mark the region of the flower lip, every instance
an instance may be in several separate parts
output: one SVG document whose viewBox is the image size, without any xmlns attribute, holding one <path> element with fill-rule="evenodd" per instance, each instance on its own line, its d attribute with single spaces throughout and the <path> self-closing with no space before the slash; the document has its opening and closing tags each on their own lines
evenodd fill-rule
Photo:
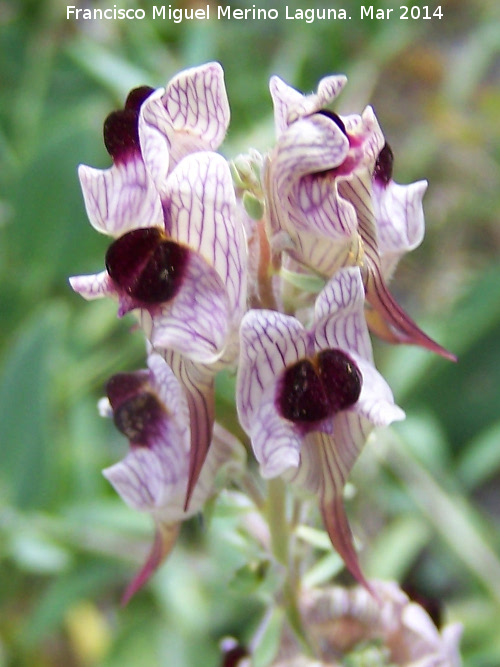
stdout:
<svg viewBox="0 0 500 667">
<path fill-rule="evenodd" d="M 130 92 L 125 103 L 125 109 L 111 112 L 107 117 L 104 123 L 103 134 L 104 142 L 107 150 L 115 162 L 125 161 L 130 153 L 140 151 L 140 146 L 138 128 L 139 111 L 142 104 L 153 91 L 150 87 L 145 86 L 135 89 Z"/>
<path fill-rule="evenodd" d="M 166 237 L 160 228 L 154 227 L 149 228 L 139 228 L 126 233 L 111 244 L 106 254 L 106 268 L 113 282 L 129 296 L 141 303 L 151 305 L 167 302 L 175 297 L 182 283 L 189 255 L 188 249 Z"/>
<path fill-rule="evenodd" d="M 355 404 L 360 396 L 362 384 L 362 375 L 354 361 L 340 349 L 328 349 L 320 352 L 311 359 L 305 358 L 286 368 L 279 385 L 276 403 L 277 410 L 282 417 L 299 425 L 307 426 L 320 422 Z"/>
<path fill-rule="evenodd" d="M 392 178 L 394 159 L 394 155 L 390 145 L 386 142 L 379 154 L 376 161 L 373 175 L 375 180 L 385 186 L 389 183 Z"/>
</svg>

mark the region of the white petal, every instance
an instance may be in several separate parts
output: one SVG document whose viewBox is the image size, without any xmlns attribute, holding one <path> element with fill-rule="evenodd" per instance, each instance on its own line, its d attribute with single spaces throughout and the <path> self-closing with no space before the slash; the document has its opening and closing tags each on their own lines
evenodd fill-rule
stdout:
<svg viewBox="0 0 500 667">
<path fill-rule="evenodd" d="M 238 371 L 237 396 L 237 408 L 241 424 L 248 434 L 252 429 L 256 412 L 260 405 L 264 391 L 272 384 L 283 369 L 307 355 L 308 345 L 308 334 L 297 319 L 274 311 L 260 310 L 251 310 L 243 318 L 240 331 L 240 361 Z"/>
<path fill-rule="evenodd" d="M 440 648 L 441 641 L 441 636 L 434 623 L 426 611 L 420 605 L 410 602 L 402 608 L 401 621 L 405 628 L 416 635 L 419 641 L 426 644 L 426 653 L 431 650 L 434 651 Z M 419 654 L 423 647 L 420 646 Z"/>
<path fill-rule="evenodd" d="M 287 231 L 296 247 L 291 253 L 301 262 L 308 264 L 318 271 L 322 271 L 325 265 L 331 269 L 330 252 L 324 247 L 340 242 L 342 246 L 341 254 L 348 255 L 352 237 L 357 228 L 356 214 L 353 206 L 338 194 L 336 177 L 329 171 L 339 166 L 344 160 L 349 150 L 347 138 L 330 119 L 321 114 L 293 124 L 283 133 L 271 158 L 265 173 L 265 180 L 268 198 L 270 224 L 274 234 Z M 315 248 L 315 240 L 320 237 L 320 246 Z M 317 265 L 318 255 L 326 254 Z M 339 254 L 337 248 L 332 248 L 334 256 Z"/>
<path fill-rule="evenodd" d="M 378 242 L 372 200 L 372 186 L 371 173 L 369 169 L 363 167 L 345 177 L 339 177 L 338 182 L 338 191 L 341 197 L 353 205 L 356 213 L 359 231 L 365 243 L 373 246 L 374 251 L 378 252 Z"/>
<path fill-rule="evenodd" d="M 116 290 L 106 270 L 100 273 L 88 275 L 74 276 L 69 279 L 70 284 L 73 290 L 78 293 L 84 298 L 88 300 L 91 300 L 108 296 L 116 296 Z"/>
<path fill-rule="evenodd" d="M 150 382 L 151 386 L 155 389 L 161 402 L 167 407 L 170 414 L 174 415 L 177 423 L 183 425 L 187 425 L 189 421 L 189 416 L 187 402 L 181 385 L 173 372 L 161 355 L 153 352 L 148 355 L 148 364 L 152 377 Z"/>
<path fill-rule="evenodd" d="M 361 115 L 359 125 L 351 128 L 354 135 L 358 135 L 362 142 L 362 148 L 363 156 L 360 162 L 360 166 L 365 166 L 372 172 L 380 152 L 384 146 L 385 142 L 385 138 L 381 129 L 377 118 L 371 106 L 367 106 Z M 349 120 L 345 118 L 346 128 L 349 132 Z"/>
<path fill-rule="evenodd" d="M 278 136 L 292 123 L 298 119 L 312 114 L 328 106 L 338 95 L 347 81 L 345 75 L 331 75 L 320 80 L 316 94 L 304 95 L 295 89 L 289 86 L 277 76 L 273 76 L 270 81 L 270 89 L 274 105 L 276 130 Z"/>
<path fill-rule="evenodd" d="M 164 193 L 168 173 L 188 154 L 200 151 L 216 150 L 223 141 L 229 122 L 230 114 L 229 105 L 225 88 L 223 71 L 220 65 L 214 62 L 198 67 L 182 71 L 167 85 L 166 90 L 160 89 L 150 96 L 142 106 L 139 119 L 139 136 L 144 159 L 151 176 L 160 192 Z"/>
<path fill-rule="evenodd" d="M 344 75 L 331 75 L 321 79 L 318 85 L 316 97 L 313 95 L 309 96 L 309 99 L 317 98 L 314 101 L 314 105 L 309 113 L 320 110 L 331 103 L 340 93 L 347 82 L 347 77 Z"/>
<path fill-rule="evenodd" d="M 240 312 L 244 306 L 246 295 L 246 269 L 247 253 L 244 229 L 240 219 L 236 214 L 236 204 L 233 185 L 228 164 L 221 155 L 209 152 L 201 152 L 186 157 L 169 176 L 166 191 L 166 199 L 170 220 L 166 222 L 167 232 L 176 240 L 199 252 L 217 272 L 225 285 L 231 310 Z"/>
<path fill-rule="evenodd" d="M 314 331 L 315 343 L 317 350 L 339 348 L 348 353 L 353 352 L 365 359 L 372 361 L 372 349 L 364 314 L 365 293 L 359 268 L 353 267 L 339 270 L 318 296 L 315 306 L 315 322 Z"/>
<path fill-rule="evenodd" d="M 337 125 L 328 117 L 318 114 L 313 117 L 295 122 L 281 135 L 272 159 L 278 189 L 281 194 L 287 194 L 291 188 L 303 175 L 320 172 L 338 167 L 344 160 L 349 150 L 349 143 L 347 138 Z"/>
<path fill-rule="evenodd" d="M 294 229 L 298 232 L 309 232 L 324 237 L 324 242 L 328 243 L 349 240 L 357 229 L 357 222 L 356 211 L 351 203 L 339 195 L 337 180 L 333 174 L 311 174 L 303 177 L 294 186 L 288 197 L 289 219 Z"/>
<path fill-rule="evenodd" d="M 328 277 L 332 276 L 342 267 L 357 265 L 362 256 L 362 250 L 359 235 L 355 232 L 350 236 L 343 236 L 337 240 L 312 232 L 301 231 L 295 236 L 293 248 L 287 250 L 288 255 L 296 260 L 299 264 L 304 265 L 321 276 Z"/>
<path fill-rule="evenodd" d="M 162 100 L 164 89 L 158 89 L 142 104 L 139 115 L 138 130 L 143 159 L 149 174 L 159 192 L 163 193 L 169 169 L 173 168 L 170 152 L 175 133 L 172 127 L 171 121 L 164 108 Z"/>
<path fill-rule="evenodd" d="M 160 197 L 138 152 L 125 161 L 101 171 L 81 164 L 78 171 L 87 213 L 92 226 L 98 231 L 115 238 L 135 228 L 161 225 L 163 220 Z"/>
<path fill-rule="evenodd" d="M 300 450 L 303 437 L 293 423 L 281 417 L 277 412 L 275 404 L 275 397 L 276 381 L 267 390 L 255 416 L 250 435 L 253 449 L 256 458 L 260 465 L 261 475 L 265 478 L 271 478 L 279 476 L 290 468 L 296 468 L 300 461 Z"/>
<path fill-rule="evenodd" d="M 395 421 L 399 421 L 405 419 L 405 414 L 403 410 L 394 404 L 394 398 L 389 386 L 380 373 L 376 370 L 372 364 L 354 355 L 352 356 L 362 374 L 363 380 L 361 394 L 356 404 L 352 409 L 376 426 L 386 426 Z"/>
<path fill-rule="evenodd" d="M 408 185 L 400 185 L 392 181 L 385 187 L 375 181 L 373 185 L 373 201 L 378 234 L 378 240 L 383 272 L 386 279 L 392 275 L 401 256 L 419 246 L 424 236 L 425 226 L 422 199 L 427 187 L 427 181 L 421 181 Z"/>
<path fill-rule="evenodd" d="M 208 148 L 215 150 L 222 143 L 229 124 L 230 116 L 229 104 L 225 87 L 223 70 L 220 64 L 215 61 L 207 64 L 182 71 L 168 83 L 163 100 L 165 108 L 175 130 L 184 130 L 202 138 Z"/>
<path fill-rule="evenodd" d="M 344 486 L 349 474 L 373 427 L 368 421 L 354 413 L 345 411 L 337 414 L 333 419 L 332 434 L 317 431 L 309 434 L 304 438 L 301 455 L 300 467 L 296 473 L 289 476 L 289 480 L 316 495 L 323 491 L 330 499 L 338 495 L 342 496 Z"/>
<path fill-rule="evenodd" d="M 284 82 L 279 76 L 272 76 L 269 85 L 274 107 L 274 113 L 276 133 L 278 137 L 285 131 L 289 124 L 288 118 L 289 110 L 295 107 L 299 106 L 304 96 L 298 91 Z"/>
<path fill-rule="evenodd" d="M 173 299 L 161 307 L 161 311 L 153 316 L 151 330 L 149 334 L 153 346 L 158 349 L 170 348 L 197 362 L 212 363 L 219 359 L 223 352 L 229 327 L 230 306 L 225 286 L 220 277 L 197 252 L 191 252 L 180 289 Z"/>
<path fill-rule="evenodd" d="M 173 418 L 168 418 L 163 422 L 161 439 L 156 440 L 153 445 L 134 447 L 122 461 L 104 470 L 103 473 L 127 504 L 137 510 L 153 513 L 158 509 L 165 507 L 173 496 L 184 491 L 186 482 L 188 459 L 185 440 L 188 436 L 188 430 L 179 427 Z"/>
</svg>

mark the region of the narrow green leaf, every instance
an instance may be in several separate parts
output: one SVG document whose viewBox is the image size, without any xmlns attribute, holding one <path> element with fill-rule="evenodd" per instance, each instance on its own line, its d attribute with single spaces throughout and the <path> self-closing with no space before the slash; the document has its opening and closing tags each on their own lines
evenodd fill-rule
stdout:
<svg viewBox="0 0 500 667">
<path fill-rule="evenodd" d="M 12 346 L 5 360 L 0 377 L 0 422 L 2 426 L 1 473 L 14 503 L 21 507 L 40 506 L 48 501 L 53 494 L 51 487 L 56 478 L 57 461 L 51 436 L 51 423 L 53 419 L 51 400 L 51 380 L 63 330 L 66 322 L 66 311 L 58 305 L 44 311 L 37 311 L 16 334 L 16 339 L 11 341 Z"/>
<path fill-rule="evenodd" d="M 281 635 L 285 616 L 283 610 L 277 608 L 269 612 L 264 624 L 263 630 L 260 636 L 260 640 L 253 654 L 253 667 L 268 667 L 278 652 Z"/>
<path fill-rule="evenodd" d="M 480 432 L 468 445 L 464 450 L 459 460 L 457 468 L 457 474 L 459 477 L 469 489 L 473 489 L 492 478 L 500 469 L 500 421 L 496 423 Z"/>
<path fill-rule="evenodd" d="M 377 578 L 384 579 L 392 579 L 398 581 L 402 581 L 413 565 L 421 551 L 428 543 L 431 533 L 430 527 L 422 517 L 405 514 L 391 522 L 379 533 L 376 540 L 370 544 L 368 556 L 369 560 L 368 567 L 370 574 Z"/>
</svg>

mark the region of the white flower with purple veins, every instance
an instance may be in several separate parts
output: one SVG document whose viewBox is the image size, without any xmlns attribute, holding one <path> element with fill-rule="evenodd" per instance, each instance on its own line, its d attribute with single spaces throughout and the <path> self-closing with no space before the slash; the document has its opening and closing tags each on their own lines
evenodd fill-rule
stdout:
<svg viewBox="0 0 500 667">
<path fill-rule="evenodd" d="M 79 166 L 79 176 L 89 220 L 96 230 L 114 237 L 134 228 L 162 223 L 161 203 L 159 193 L 165 184 L 166 176 L 185 155 L 199 151 L 216 150 L 223 141 L 229 122 L 230 114 L 222 67 L 216 62 L 179 72 L 167 85 L 165 89 L 139 88 L 131 92 L 123 109 L 109 114 L 104 125 L 104 141 L 114 163 L 111 168 L 102 170 L 83 165 Z"/>
<path fill-rule="evenodd" d="M 327 109 L 346 83 L 345 76 L 330 76 L 321 80 L 316 94 L 304 96 L 274 75 L 269 83 L 274 105 L 277 142 L 270 156 L 266 174 L 266 181 L 271 232 L 279 239 L 285 232 L 289 237 L 288 253 L 299 262 L 311 267 L 320 274 L 330 276 L 339 268 L 355 261 L 359 252 L 358 223 L 355 207 L 340 195 L 339 188 L 342 181 L 358 170 L 373 166 L 385 140 L 371 108 L 367 107 L 362 116 L 354 115 L 341 118 Z"/>
<path fill-rule="evenodd" d="M 138 132 L 139 113 L 142 104 L 154 90 L 145 86 L 131 91 L 126 100 L 124 109 L 110 113 L 104 122 L 103 135 L 105 146 L 113 161 L 111 168 L 102 170 L 83 165 L 79 166 L 78 173 L 87 213 L 91 224 L 97 231 L 111 236 L 115 236 L 135 228 L 159 222 L 162 218 L 160 197 L 143 161 Z"/>
<path fill-rule="evenodd" d="M 156 537 L 150 554 L 144 566 L 128 587 L 124 599 L 129 599 L 145 582 L 170 552 L 175 542 L 181 522 L 198 512 L 213 491 L 215 476 L 222 466 L 241 457 L 242 447 L 235 437 L 217 424 L 214 430 L 213 442 L 201 475 L 194 489 L 188 511 L 183 510 L 189 471 L 190 434 L 187 402 L 183 388 L 165 361 L 157 354 L 151 354 L 148 359 L 149 370 L 116 374 L 107 383 L 107 399 L 101 409 L 112 416 L 117 427 L 129 440 L 130 450 L 122 461 L 104 470 L 104 474 L 127 504 L 138 511 L 149 513 L 155 519 Z"/>
<path fill-rule="evenodd" d="M 253 309 L 244 316 L 241 327 L 241 346 L 237 398 L 237 404 L 240 421 L 249 436 L 263 476 L 267 479 L 281 475 L 318 495 L 324 522 L 333 544 L 353 574 L 368 586 L 359 567 L 343 505 L 342 492 L 346 479 L 373 426 L 385 425 L 404 418 L 404 413 L 394 403 L 390 389 L 373 364 L 371 345 L 364 315 L 364 292 L 360 271 L 356 266 L 340 270 L 319 295 L 315 304 L 314 323 L 308 330 L 296 318 L 273 311 Z"/>
<path fill-rule="evenodd" d="M 367 300 L 375 312 L 370 319 L 370 324 L 378 334 L 393 342 L 418 344 L 449 358 L 455 358 L 422 332 L 396 302 L 386 287 L 386 280 L 391 276 L 400 257 L 418 245 L 422 239 L 424 222 L 421 200 L 426 188 L 425 181 L 401 187 L 392 181 L 392 153 L 385 140 L 372 108 L 367 107 L 362 115 L 339 116 L 326 108 L 340 92 L 346 81 L 344 76 L 330 76 L 321 80 L 316 94 L 304 96 L 277 77 L 272 77 L 270 87 L 275 109 L 277 143 L 270 156 L 265 176 L 270 228 L 276 249 L 284 249 L 293 260 L 328 278 L 341 266 L 357 264 L 362 268 Z"/>
<path fill-rule="evenodd" d="M 105 142 L 116 163 L 102 179 L 94 178 L 90 197 L 88 173 L 81 181 L 90 220 L 99 230 L 115 238 L 106 255 L 106 271 L 94 276 L 81 276 L 70 279 L 74 290 L 89 299 L 110 295 L 119 299 L 119 316 L 138 309 L 149 339 L 155 348 L 172 348 L 198 362 L 213 363 L 223 356 L 232 322 L 239 324 L 246 298 L 246 242 L 242 225 L 236 216 L 234 191 L 228 164 L 218 153 L 203 151 L 187 155 L 171 173 L 164 173 L 160 187 L 144 188 L 139 181 L 127 185 L 135 186 L 134 195 L 145 200 L 130 213 L 130 197 L 125 197 L 124 206 L 101 207 L 125 194 L 119 181 L 112 174 L 131 161 L 136 167 L 148 158 L 138 138 L 139 107 L 149 89 L 139 89 L 129 96 L 124 110 L 111 114 L 104 124 Z M 184 110 L 189 122 L 191 110 Z M 165 145 L 166 161 L 170 156 Z M 177 127 L 176 133 L 186 134 Z M 186 103 L 192 103 L 188 95 Z M 207 104 L 201 108 L 207 112 Z"/>
<path fill-rule="evenodd" d="M 216 151 L 223 141 L 227 131 L 230 119 L 230 110 L 224 82 L 224 71 L 217 61 L 200 66 L 182 71 L 169 82 L 165 89 L 158 89 L 146 100 L 141 109 L 138 128 L 144 160 L 151 176 L 160 190 L 164 184 L 166 175 L 188 154 L 200 151 Z"/>
</svg>

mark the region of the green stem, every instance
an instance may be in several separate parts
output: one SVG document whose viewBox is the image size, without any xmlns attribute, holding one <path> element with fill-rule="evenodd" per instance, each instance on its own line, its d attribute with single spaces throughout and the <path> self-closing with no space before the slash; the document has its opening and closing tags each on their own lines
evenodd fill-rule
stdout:
<svg viewBox="0 0 500 667">
<path fill-rule="evenodd" d="M 283 482 L 280 478 L 276 478 L 269 481 L 268 485 L 267 516 L 271 537 L 271 547 L 272 553 L 276 560 L 286 568 L 288 568 L 289 542 L 288 525 L 286 514 L 286 501 L 285 486 Z"/>
<path fill-rule="evenodd" d="M 279 477 L 268 482 L 267 515 L 271 538 L 271 547 L 273 556 L 286 570 L 286 577 L 282 592 L 284 607 L 287 619 L 298 640 L 306 654 L 312 655 L 311 647 L 303 627 L 297 599 L 300 582 L 296 581 L 295 570 L 292 566 L 290 527 L 286 514 L 286 486 Z"/>
<path fill-rule="evenodd" d="M 265 510 L 265 500 L 262 491 L 256 482 L 250 471 L 246 470 L 238 480 L 237 483 L 241 490 L 246 493 L 260 511 Z"/>
</svg>

